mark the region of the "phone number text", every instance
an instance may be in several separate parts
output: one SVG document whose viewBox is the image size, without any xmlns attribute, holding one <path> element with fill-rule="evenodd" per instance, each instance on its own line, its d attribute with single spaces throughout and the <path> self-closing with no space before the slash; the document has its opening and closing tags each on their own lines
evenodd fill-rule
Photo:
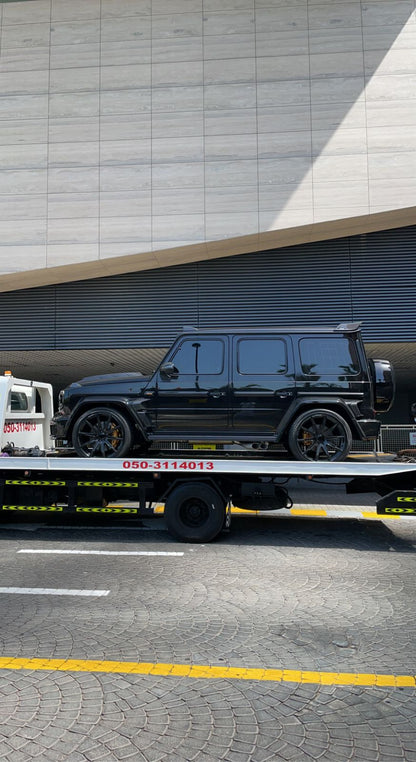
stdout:
<svg viewBox="0 0 416 762">
<path fill-rule="evenodd" d="M 187 470 L 192 471 L 210 471 L 214 469 L 214 465 L 212 461 L 205 461 L 181 460 L 177 461 L 167 460 L 163 461 L 157 460 L 153 461 L 147 460 L 127 460 L 123 462 L 123 469 L 140 470 L 169 471 Z"/>
</svg>

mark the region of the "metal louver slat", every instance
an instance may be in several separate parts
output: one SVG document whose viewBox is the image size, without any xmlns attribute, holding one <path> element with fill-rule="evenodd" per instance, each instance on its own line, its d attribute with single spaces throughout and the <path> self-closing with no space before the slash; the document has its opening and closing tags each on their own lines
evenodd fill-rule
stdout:
<svg viewBox="0 0 416 762">
<path fill-rule="evenodd" d="M 400 342 L 416 340 L 416 226 L 410 227 L 358 236 L 351 238 L 351 262 L 352 280 L 351 287 L 354 319 L 363 320 L 363 334 L 366 341 Z"/>
</svg>

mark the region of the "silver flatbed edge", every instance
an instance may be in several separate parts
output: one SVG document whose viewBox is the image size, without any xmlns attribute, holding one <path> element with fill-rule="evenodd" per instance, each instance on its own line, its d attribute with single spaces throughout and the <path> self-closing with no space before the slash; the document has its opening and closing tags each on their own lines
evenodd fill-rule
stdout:
<svg viewBox="0 0 416 762">
<path fill-rule="evenodd" d="M 303 477 L 313 476 L 332 477 L 380 477 L 403 473 L 416 472 L 416 464 L 391 462 L 341 462 L 337 463 L 327 462 L 321 463 L 309 462 L 257 460 L 243 459 L 239 460 L 195 458 L 156 458 L 150 457 L 118 459 L 39 457 L 4 457 L 1 462 L 0 469 L 4 471 L 11 470 L 43 471 L 102 472 L 120 472 L 131 475 L 159 472 L 181 475 L 185 478 L 187 474 L 206 476 L 217 474 L 254 474 L 268 476 L 280 476 Z M 190 467 L 190 462 L 196 465 Z M 186 467 L 180 468 L 183 463 Z"/>
</svg>

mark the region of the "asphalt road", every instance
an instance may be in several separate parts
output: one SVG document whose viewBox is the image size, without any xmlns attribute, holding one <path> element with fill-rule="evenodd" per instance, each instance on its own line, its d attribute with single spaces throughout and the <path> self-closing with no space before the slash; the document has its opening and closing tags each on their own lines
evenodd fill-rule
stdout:
<svg viewBox="0 0 416 762">
<path fill-rule="evenodd" d="M 94 761 L 195 762 L 335 761 L 416 762 L 415 595 L 416 520 L 368 521 L 236 516 L 230 533 L 207 545 L 176 544 L 164 530 L 163 518 L 145 519 L 142 526 L 78 525 L 50 527 L 37 523 L 0 526 L 1 561 L 0 758 L 6 762 L 26 762 L 33 759 L 72 762 Z"/>
</svg>

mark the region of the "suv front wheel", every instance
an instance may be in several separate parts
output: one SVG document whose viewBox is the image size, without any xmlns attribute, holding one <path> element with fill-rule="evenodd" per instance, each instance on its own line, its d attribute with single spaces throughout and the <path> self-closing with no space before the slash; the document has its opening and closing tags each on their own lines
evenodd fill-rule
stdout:
<svg viewBox="0 0 416 762">
<path fill-rule="evenodd" d="M 338 413 L 323 409 L 307 410 L 295 420 L 290 429 L 288 439 L 288 447 L 295 460 L 318 461 L 343 461 L 348 455 L 352 445 L 352 434 L 349 425 Z"/>
<path fill-rule="evenodd" d="M 72 434 L 72 444 L 78 456 L 87 457 L 122 458 L 130 451 L 133 441 L 133 434 L 129 423 L 122 413 L 110 408 L 100 407 L 89 410 L 80 416 L 75 423 Z"/>
</svg>

